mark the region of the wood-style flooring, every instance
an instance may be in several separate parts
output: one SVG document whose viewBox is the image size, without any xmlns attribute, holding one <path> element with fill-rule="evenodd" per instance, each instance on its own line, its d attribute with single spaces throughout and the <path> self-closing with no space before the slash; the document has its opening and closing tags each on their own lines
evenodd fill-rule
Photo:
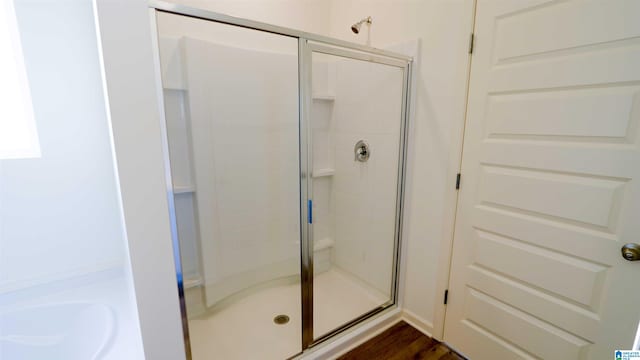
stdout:
<svg viewBox="0 0 640 360">
<path fill-rule="evenodd" d="M 465 358 L 459 355 L 449 348 L 444 344 L 425 335 L 405 322 L 401 321 L 385 331 L 338 358 L 338 360 L 403 360 L 407 359 L 424 360 L 464 360 Z"/>
</svg>

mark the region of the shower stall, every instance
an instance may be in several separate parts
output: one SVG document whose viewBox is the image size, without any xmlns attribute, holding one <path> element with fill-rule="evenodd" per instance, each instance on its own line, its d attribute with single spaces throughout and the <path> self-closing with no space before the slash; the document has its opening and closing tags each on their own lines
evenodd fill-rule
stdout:
<svg viewBox="0 0 640 360">
<path fill-rule="evenodd" d="M 402 216 L 411 58 L 403 55 L 297 31 L 162 2 L 153 2 L 150 10 L 158 55 L 157 73 L 161 80 L 168 192 L 172 221 L 176 268 L 188 355 L 191 359 L 288 359 L 396 305 Z"/>
</svg>

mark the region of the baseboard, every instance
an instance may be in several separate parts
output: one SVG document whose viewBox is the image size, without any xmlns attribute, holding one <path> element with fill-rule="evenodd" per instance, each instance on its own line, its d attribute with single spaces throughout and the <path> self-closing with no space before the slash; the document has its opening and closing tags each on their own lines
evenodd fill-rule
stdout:
<svg viewBox="0 0 640 360">
<path fill-rule="evenodd" d="M 432 337 L 433 331 L 433 323 L 428 321 L 424 319 L 412 312 L 408 310 L 404 309 L 401 313 L 401 318 L 415 328 L 427 336 Z"/>
</svg>

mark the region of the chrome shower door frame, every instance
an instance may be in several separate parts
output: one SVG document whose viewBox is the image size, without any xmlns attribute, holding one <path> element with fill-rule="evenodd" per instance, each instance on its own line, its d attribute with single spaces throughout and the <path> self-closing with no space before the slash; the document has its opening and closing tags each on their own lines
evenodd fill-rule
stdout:
<svg viewBox="0 0 640 360">
<path fill-rule="evenodd" d="M 300 231 L 302 322 L 302 352 L 387 309 L 396 306 L 398 298 L 400 255 L 400 246 L 402 234 L 402 216 L 404 199 L 407 149 L 409 94 L 412 65 L 412 58 L 406 55 L 274 25 L 235 17 L 158 0 L 149 0 L 150 23 L 152 28 L 152 41 L 156 55 L 155 71 L 158 82 L 157 90 L 163 133 L 163 147 L 166 169 L 167 195 L 169 203 L 172 232 L 172 239 L 178 291 L 180 298 L 183 331 L 187 358 L 191 360 L 191 353 L 181 265 L 180 249 L 175 214 L 174 195 L 172 183 L 162 89 L 157 26 L 156 19 L 157 12 L 169 13 L 291 37 L 298 39 L 299 110 L 300 178 Z M 403 68 L 401 124 L 396 205 L 395 234 L 393 260 L 393 282 L 389 301 L 315 340 L 313 334 L 313 225 L 311 219 L 311 202 L 313 198 L 312 165 L 311 121 L 310 112 L 312 98 L 311 87 L 312 52 L 316 52 L 378 63 Z"/>
<path fill-rule="evenodd" d="M 312 204 L 308 201 L 313 200 L 313 182 L 308 180 L 311 176 L 313 167 L 313 159 L 311 125 L 312 81 L 312 53 L 318 53 L 397 67 L 403 70 L 401 122 L 396 197 L 396 214 L 394 234 L 393 268 L 391 296 L 390 300 L 316 339 L 313 334 L 313 277 L 314 272 L 313 245 L 313 224 L 303 217 L 302 229 L 302 279 L 307 280 L 302 282 L 302 302 L 303 350 L 314 346 L 326 340 L 375 315 L 396 305 L 398 299 L 400 252 L 405 184 L 408 126 L 408 106 L 412 60 L 406 57 L 389 56 L 385 53 L 364 51 L 361 46 L 346 46 L 341 43 L 322 41 L 300 37 L 299 42 L 299 64 L 301 131 L 301 159 L 305 159 L 306 165 L 302 168 L 304 185 L 301 189 L 302 199 L 302 204 Z M 308 206 L 302 206 L 307 211 Z"/>
</svg>

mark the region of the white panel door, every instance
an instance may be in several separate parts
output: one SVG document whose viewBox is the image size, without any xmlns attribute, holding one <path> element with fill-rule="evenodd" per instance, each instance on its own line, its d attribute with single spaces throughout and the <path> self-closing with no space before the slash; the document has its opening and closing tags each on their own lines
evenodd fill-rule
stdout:
<svg viewBox="0 0 640 360">
<path fill-rule="evenodd" d="M 458 209 L 444 340 L 472 359 L 612 359 L 614 349 L 631 349 L 640 316 L 640 263 L 623 260 L 620 248 L 626 243 L 640 243 L 640 159 L 638 125 L 640 118 L 640 0 L 616 1 L 479 1 L 476 16 L 476 46 L 472 60 L 469 104 L 463 158 L 461 191 Z"/>
</svg>

